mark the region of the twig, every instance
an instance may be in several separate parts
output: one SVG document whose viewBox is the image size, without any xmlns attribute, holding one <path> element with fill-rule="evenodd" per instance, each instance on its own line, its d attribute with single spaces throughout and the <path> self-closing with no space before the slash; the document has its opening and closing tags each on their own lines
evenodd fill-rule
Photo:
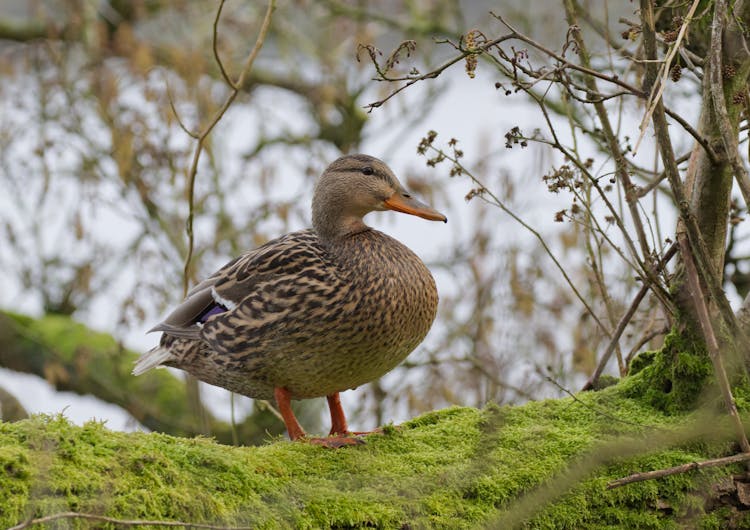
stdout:
<svg viewBox="0 0 750 530">
<path fill-rule="evenodd" d="M 643 197 L 655 189 L 662 182 L 666 179 L 666 171 L 662 171 L 646 184 L 637 188 L 637 193 L 638 197 Z M 689 152 L 676 159 L 676 163 L 679 165 L 690 159 L 691 153 Z M 647 170 L 640 168 L 631 161 L 628 161 L 630 165 L 640 171 L 647 171 Z"/>
<path fill-rule="evenodd" d="M 226 71 L 218 51 L 218 25 L 225 1 L 226 0 L 221 0 L 215 17 L 213 22 L 212 33 L 212 49 L 215 60 L 226 83 L 232 88 L 236 90 L 239 88 L 230 77 Z"/>
<path fill-rule="evenodd" d="M 684 232 L 677 234 L 682 257 L 685 267 L 688 284 L 693 300 L 697 316 L 711 360 L 713 364 L 716 377 L 728 412 L 743 452 L 750 453 L 750 446 L 732 394 L 731 387 L 724 365 L 718 342 L 712 326 L 706 302 L 695 265 L 692 258 L 692 254 L 689 242 Z"/>
<path fill-rule="evenodd" d="M 691 135 L 701 146 L 705 151 L 711 163 L 716 163 L 718 160 L 718 156 L 708 140 L 695 129 L 679 114 L 665 106 L 663 106 L 664 112 L 681 125 L 683 129 Z"/>
<path fill-rule="evenodd" d="M 264 408 L 273 414 L 274 416 L 283 421 L 284 419 L 280 412 L 273 406 L 269 400 L 254 400 L 261 408 Z"/>
<path fill-rule="evenodd" d="M 558 62 L 557 70 L 571 69 L 621 87 L 628 93 L 640 98 L 645 99 L 648 93 L 631 84 L 624 81 L 617 75 L 608 75 L 596 70 L 570 62 L 564 57 L 527 36 L 517 30 L 498 14 L 491 12 L 492 16 L 502 23 L 510 33 L 476 47 L 471 50 L 463 50 L 452 42 L 446 41 L 461 52 L 460 54 L 427 73 L 414 76 L 388 77 L 384 76 L 376 77 L 375 80 L 389 82 L 406 81 L 406 83 L 379 100 L 364 106 L 370 112 L 386 103 L 391 98 L 410 86 L 420 81 L 437 78 L 443 71 L 471 55 L 477 55 L 486 54 L 491 60 L 495 61 L 494 57 L 488 53 L 490 49 L 505 41 L 516 39 L 525 43 Z M 665 107 L 665 112 L 682 126 L 705 150 L 712 161 L 717 159 L 714 151 L 707 140 L 677 113 Z M 379 65 L 373 59 L 376 70 L 380 71 Z"/>
<path fill-rule="evenodd" d="M 46 523 L 62 519 L 83 519 L 106 523 L 111 523 L 120 526 L 158 526 L 192 528 L 210 530 L 252 530 L 252 527 L 234 527 L 208 524 L 183 522 L 179 521 L 157 520 L 125 520 L 94 514 L 71 512 L 62 512 L 54 514 L 24 521 L 15 526 L 9 528 L 8 530 L 21 530 L 34 525 Z"/>
<path fill-rule="evenodd" d="M 188 238 L 188 246 L 183 275 L 183 295 L 187 294 L 190 278 L 190 268 L 194 250 L 193 222 L 194 218 L 194 192 L 198 163 L 207 137 L 222 118 L 239 93 L 265 40 L 271 22 L 272 14 L 275 9 L 276 0 L 270 0 L 265 15 L 262 25 L 255 43 L 236 82 L 232 82 L 228 77 L 221 62 L 216 54 L 222 73 L 228 81 L 231 88 L 230 94 L 205 128 L 199 134 L 191 165 L 187 174 L 188 182 L 187 197 L 189 210 L 186 222 L 186 231 Z M 225 0 L 221 0 L 214 22 L 213 46 L 216 53 L 217 27 Z"/>
<path fill-rule="evenodd" d="M 498 377 L 494 372 L 489 369 L 486 364 L 479 359 L 468 355 L 462 359 L 458 359 L 458 361 L 466 362 L 488 379 L 496 386 L 499 388 L 512 391 L 517 395 L 526 400 L 533 401 L 536 399 L 532 394 L 518 385 L 514 385 Z M 438 362 L 438 364 L 443 364 L 442 362 Z"/>
<path fill-rule="evenodd" d="M 570 68 L 580 72 L 622 87 L 632 94 L 640 98 L 646 98 L 648 93 L 620 79 L 617 75 L 609 76 L 598 71 L 583 66 L 568 62 L 565 58 L 561 56 L 525 35 L 520 33 L 507 23 L 501 16 L 491 13 L 496 18 L 513 33 L 509 37 L 519 40 L 526 43 L 559 62 L 563 68 Z M 667 114 L 678 122 L 706 151 L 712 161 L 716 160 L 716 155 L 709 142 L 678 114 L 665 106 L 664 109 Z"/>
<path fill-rule="evenodd" d="M 561 470 L 555 473 L 553 477 L 537 487 L 519 495 L 505 506 L 498 516 L 490 520 L 486 527 L 504 529 L 530 527 L 529 520 L 543 508 L 550 505 L 587 479 L 603 465 L 610 465 L 614 462 L 620 462 L 625 458 L 630 458 L 665 450 L 676 445 L 692 443 L 698 438 L 708 438 L 718 440 L 725 440 L 724 425 L 717 421 L 690 422 L 688 426 L 677 429 L 653 428 L 632 436 L 619 436 L 610 441 L 597 444 Z"/>
<path fill-rule="evenodd" d="M 627 325 L 632 318 L 635 312 L 651 286 L 649 282 L 645 281 L 644 282 L 628 309 L 620 320 L 605 351 L 600 360 L 594 372 L 582 389 L 583 390 L 589 390 L 595 387 L 619 340 Z M 657 266 L 657 270 L 663 268 L 677 252 L 677 246 L 674 242 L 667 250 Z"/>
<path fill-rule="evenodd" d="M 167 76 L 165 75 L 165 83 L 167 94 L 167 96 L 172 112 L 176 119 L 179 126 L 186 134 L 192 138 L 197 140 L 199 137 L 199 135 L 189 129 L 184 123 L 181 118 L 179 113 L 176 108 L 169 85 L 168 79 L 166 79 Z"/>
<path fill-rule="evenodd" d="M 610 245 L 618 251 L 625 262 L 638 272 L 643 268 L 634 242 L 626 229 L 622 219 L 614 205 L 601 187 L 597 178 L 593 176 L 580 159 L 569 152 L 559 139 L 551 118 L 542 98 L 531 92 L 527 92 L 539 106 L 553 140 L 550 145 L 559 151 L 586 176 L 590 183 L 597 191 L 601 199 L 605 204 L 620 232 L 631 256 L 635 259 L 635 264 L 622 255 L 617 246 L 609 240 L 604 231 L 599 231 L 607 238 Z M 595 218 L 589 210 L 590 217 L 595 220 Z"/>
<path fill-rule="evenodd" d="M 661 478 L 672 475 L 684 473 L 695 470 L 733 464 L 750 460 L 750 453 L 742 453 L 731 456 L 707 460 L 700 462 L 693 462 L 664 469 L 637 473 L 609 482 L 606 487 L 608 489 L 614 489 L 628 484 Z"/>
<path fill-rule="evenodd" d="M 562 67 L 569 68 L 600 79 L 619 86 L 639 97 L 645 97 L 645 93 L 638 88 L 622 80 L 616 75 L 607 75 L 600 72 L 584 66 L 569 62 L 566 58 L 560 55 L 518 31 L 512 26 L 501 16 L 491 12 L 491 14 L 512 32 L 507 38 L 514 38 L 526 43 L 559 62 Z"/>
<path fill-rule="evenodd" d="M 570 68 L 592 76 L 600 78 L 625 89 L 630 93 L 643 98 L 644 93 L 637 88 L 621 80 L 616 76 L 609 76 L 600 72 L 572 63 L 552 50 L 548 48 L 519 32 L 499 15 L 491 13 L 494 17 L 502 23 L 512 33 L 484 43 L 470 50 L 462 50 L 454 45 L 461 53 L 431 71 L 421 75 L 392 78 L 382 76 L 375 80 L 392 82 L 397 81 L 407 81 L 406 83 L 392 92 L 382 99 L 365 106 L 369 111 L 382 105 L 401 91 L 420 81 L 436 78 L 445 70 L 470 55 L 477 55 L 488 52 L 492 48 L 505 41 L 515 39 L 528 44 L 559 62 L 561 68 Z"/>
<path fill-rule="evenodd" d="M 580 160 L 574 156 L 563 146 L 558 137 L 551 119 L 542 99 L 532 92 L 527 92 L 539 105 L 553 139 L 552 146 L 559 151 L 582 172 L 596 189 L 616 223 L 631 255 L 637 262 L 639 269 L 627 259 L 613 242 L 607 237 L 605 231 L 600 231 L 610 244 L 623 259 L 629 265 L 646 281 L 650 281 L 655 295 L 662 304 L 666 312 L 670 311 L 670 303 L 666 292 L 661 291 L 658 283 L 650 270 L 646 268 L 639 258 L 635 245 L 628 232 L 620 215 L 600 185 L 598 179 L 594 177 Z M 605 329 L 606 334 L 609 338 L 612 334 Z"/>
<path fill-rule="evenodd" d="M 381 106 L 390 99 L 408 87 L 420 81 L 437 78 L 443 71 L 467 57 L 471 55 L 478 55 L 486 51 L 493 46 L 513 37 L 512 35 L 507 35 L 486 43 L 470 51 L 468 50 L 462 51 L 460 54 L 427 73 L 416 76 L 393 78 L 382 76 L 374 80 L 391 82 L 398 81 L 408 81 L 390 93 L 382 99 L 366 105 L 364 107 L 369 112 Z M 379 69 L 379 65 L 375 64 L 376 69 Z"/>
</svg>

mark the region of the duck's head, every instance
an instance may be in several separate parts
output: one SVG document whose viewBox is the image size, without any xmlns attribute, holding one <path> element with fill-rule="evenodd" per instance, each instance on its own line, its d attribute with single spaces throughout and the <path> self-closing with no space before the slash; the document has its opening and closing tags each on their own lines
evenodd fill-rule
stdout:
<svg viewBox="0 0 750 530">
<path fill-rule="evenodd" d="M 401 184 L 388 166 L 376 157 L 360 154 L 343 156 L 330 164 L 318 179 L 313 196 L 312 214 L 313 226 L 320 237 L 324 239 L 334 239 L 367 229 L 362 218 L 371 211 L 393 210 L 421 217 L 430 220 L 447 222 L 447 218 L 439 212 L 415 198 Z"/>
</svg>

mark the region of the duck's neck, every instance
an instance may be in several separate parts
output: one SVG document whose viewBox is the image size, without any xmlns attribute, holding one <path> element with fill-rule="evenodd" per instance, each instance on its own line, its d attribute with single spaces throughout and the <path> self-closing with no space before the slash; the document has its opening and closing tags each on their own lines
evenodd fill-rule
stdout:
<svg viewBox="0 0 750 530">
<path fill-rule="evenodd" d="M 322 241 L 328 243 L 334 243 L 342 241 L 354 234 L 356 234 L 370 229 L 364 222 L 361 215 L 353 215 L 329 210 L 324 212 L 313 212 L 313 227 Z"/>
</svg>

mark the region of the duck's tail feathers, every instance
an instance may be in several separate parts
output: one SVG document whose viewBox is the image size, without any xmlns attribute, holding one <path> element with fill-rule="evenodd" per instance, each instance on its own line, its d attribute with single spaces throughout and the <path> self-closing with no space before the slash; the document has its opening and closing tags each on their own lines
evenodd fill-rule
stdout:
<svg viewBox="0 0 750 530">
<path fill-rule="evenodd" d="M 136 376 L 140 375 L 151 369 L 159 366 L 174 357 L 173 356 L 169 349 L 161 345 L 152 349 L 144 354 L 137 360 L 131 374 Z"/>
</svg>

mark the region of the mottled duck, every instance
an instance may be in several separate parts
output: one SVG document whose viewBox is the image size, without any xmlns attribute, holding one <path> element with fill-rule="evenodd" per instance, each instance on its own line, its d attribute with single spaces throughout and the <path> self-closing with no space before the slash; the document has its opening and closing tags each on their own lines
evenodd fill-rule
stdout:
<svg viewBox="0 0 750 530">
<path fill-rule="evenodd" d="M 338 394 L 379 378 L 402 362 L 424 339 L 436 315 L 438 296 L 434 279 L 422 261 L 407 246 L 364 223 L 362 218 L 371 211 L 393 210 L 437 221 L 447 221 L 445 216 L 410 195 L 385 163 L 374 157 L 360 154 L 340 157 L 325 170 L 316 183 L 312 204 L 312 228 L 290 233 L 243 254 L 191 289 L 184 301 L 151 331 L 162 331 L 160 345 L 140 357 L 132 373 L 138 375 L 159 365 L 179 368 L 208 383 L 256 399 L 275 400 L 292 441 L 306 437 L 290 406 L 291 400 L 327 396 L 332 425 L 328 438 L 309 438 L 311 442 L 330 447 L 359 443 L 359 439 L 349 432 Z"/>
</svg>

